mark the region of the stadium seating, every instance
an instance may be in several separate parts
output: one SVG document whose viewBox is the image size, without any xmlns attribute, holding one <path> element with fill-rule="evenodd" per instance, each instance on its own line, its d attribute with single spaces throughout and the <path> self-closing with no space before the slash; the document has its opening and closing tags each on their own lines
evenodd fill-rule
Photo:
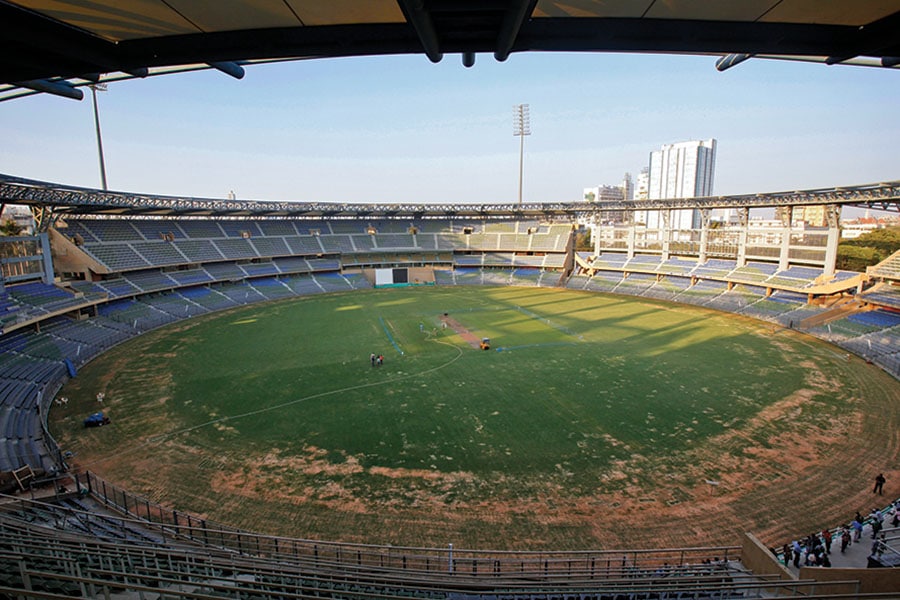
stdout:
<svg viewBox="0 0 900 600">
<path fill-rule="evenodd" d="M 325 290 L 312 275 L 296 275 L 283 278 L 284 283 L 294 291 L 297 295 L 303 295 L 323 293 Z"/>
<path fill-rule="evenodd" d="M 267 275 L 275 275 L 280 273 L 281 271 L 273 261 L 262 261 L 258 262 L 244 263 L 240 266 L 249 277 L 254 278 Z"/>
<path fill-rule="evenodd" d="M 212 241 L 214 245 L 225 258 L 234 260 L 243 259 L 259 258 L 260 256 L 251 244 L 249 240 L 241 238 L 233 238 L 229 239 L 221 239 Z"/>
<path fill-rule="evenodd" d="M 661 273 L 666 273 L 678 275 L 689 275 L 697 265 L 697 261 L 674 258 L 670 258 L 670 259 L 660 263 L 656 270 Z"/>
<path fill-rule="evenodd" d="M 180 240 L 172 243 L 190 263 L 202 263 L 210 261 L 219 261 L 226 258 L 217 248 L 211 240 L 201 240 Z"/>
<path fill-rule="evenodd" d="M 449 269 L 439 269 L 434 271 L 435 283 L 439 285 L 455 285 L 454 271 Z"/>
<path fill-rule="evenodd" d="M 205 271 L 208 273 L 212 280 L 219 281 L 228 281 L 242 279 L 248 274 L 235 263 L 226 262 L 208 264 L 204 266 Z"/>
<path fill-rule="evenodd" d="M 531 269 L 515 268 L 510 275 L 510 282 L 512 285 L 523 286 L 538 286 L 544 272 L 539 269 Z"/>
<path fill-rule="evenodd" d="M 158 291 L 164 289 L 170 289 L 178 285 L 176 281 L 170 278 L 167 274 L 157 270 L 146 270 L 148 271 L 130 272 L 123 275 L 123 279 L 142 292 Z"/>
<path fill-rule="evenodd" d="M 848 320 L 854 322 L 869 326 L 877 330 L 891 328 L 900 325 L 900 313 L 889 312 L 884 310 L 876 310 L 869 312 L 858 313 L 848 317 Z"/>
<path fill-rule="evenodd" d="M 99 308 L 100 314 L 111 320 L 131 325 L 137 331 L 142 332 L 150 330 L 175 321 L 176 317 L 162 310 L 157 309 L 147 302 L 134 299 L 114 301 Z"/>
<path fill-rule="evenodd" d="M 677 302 L 681 302 L 695 305 L 704 306 L 716 297 L 724 293 L 727 289 L 727 284 L 721 281 L 705 280 L 697 280 L 694 284 L 675 296 L 673 300 Z"/>
<path fill-rule="evenodd" d="M 685 277 L 671 276 L 661 278 L 648 288 L 640 295 L 647 297 L 651 297 L 664 300 L 672 300 L 677 296 L 685 291 L 691 285 L 691 280 Z"/>
<path fill-rule="evenodd" d="M 166 275 L 180 287 L 189 286 L 212 281 L 212 277 L 204 270 L 196 268 L 166 272 Z"/>
<path fill-rule="evenodd" d="M 731 289 L 726 291 L 721 294 L 710 299 L 705 305 L 709 307 L 728 312 L 739 312 L 747 306 L 765 297 L 765 290 L 758 287 L 743 285 L 735 285 Z"/>
<path fill-rule="evenodd" d="M 510 285 L 512 276 L 514 269 L 494 268 L 489 269 L 484 269 L 482 273 L 482 279 L 481 283 L 484 285 Z"/>
<path fill-rule="evenodd" d="M 118 219 L 95 219 L 82 221 L 83 227 L 88 230 L 93 238 L 100 242 L 120 242 L 137 241 L 145 239 L 132 224 L 132 220 Z"/>
<path fill-rule="evenodd" d="M 123 297 L 137 295 L 142 291 L 123 277 L 113 278 L 94 282 L 94 286 L 104 291 L 110 297 Z"/>
<path fill-rule="evenodd" d="M 597 271 L 586 283 L 584 289 L 592 291 L 607 292 L 612 292 L 622 280 L 622 273 L 611 271 Z"/>
<path fill-rule="evenodd" d="M 78 367 L 119 343 L 152 328 L 213 311 L 282 298 L 372 287 L 362 273 L 344 271 L 346 266 L 365 261 L 405 264 L 438 261 L 449 267 L 434 270 L 437 285 L 559 285 L 571 226 L 470 220 L 409 221 L 264 221 L 71 219 L 62 234 L 83 238 L 83 250 L 114 272 L 99 281 L 71 282 L 73 293 L 52 285 L 32 283 L 0 287 L 0 316 L 13 323 L 22 315 L 41 321 L 40 332 L 22 329 L 0 335 L 0 471 L 27 465 L 46 470 L 60 468 L 57 450 L 44 434 L 40 415 L 68 376 L 69 364 Z M 468 573 L 470 588 L 418 566 L 415 581 L 397 565 L 368 570 L 346 563 L 325 573 L 309 558 L 269 548 L 264 559 L 248 551 L 179 536 L 173 544 L 173 530 L 110 516 L 84 498 L 63 496 L 57 506 L 19 506 L 15 513 L 0 511 L 0 533 L 27 552 L 0 552 L 0 596 L 6 585 L 23 586 L 21 563 L 32 571 L 31 586 L 44 592 L 90 596 L 103 590 L 138 594 L 165 587 L 168 596 L 178 597 L 189 574 L 193 591 L 217 596 L 262 597 L 279 592 L 332 597 L 548 598 L 757 597 L 771 590 L 772 580 L 746 578 L 731 565 L 674 560 L 649 550 L 644 564 L 632 559 L 625 570 L 607 568 L 602 586 L 582 578 L 588 567 L 559 579 L 505 578 L 505 558 L 468 557 L 452 564 Z M 594 274 L 575 274 L 562 281 L 568 289 L 633 295 L 706 306 L 790 326 L 824 310 L 807 304 L 806 294 L 770 288 L 804 288 L 819 278 L 820 270 L 795 266 L 779 271 L 773 263 L 753 262 L 739 269 L 734 261 L 712 259 L 701 265 L 693 260 L 609 252 L 591 258 Z M 900 374 L 900 315 L 887 309 L 856 313 L 810 330 L 814 333 Z M 900 308 L 900 292 L 884 283 L 860 298 Z M 98 315 L 74 319 L 50 316 L 58 310 L 81 307 L 89 300 L 99 302 Z M 788 593 L 809 592 L 800 582 L 783 584 Z M 397 558 L 397 550 L 373 547 L 371 553 Z M 258 545 L 272 539 L 246 533 Z M 320 542 L 321 558 L 334 546 Z M 154 569 L 134 567 L 153 559 Z M 446 563 L 432 556 L 427 559 L 446 568 Z M 296 547 L 306 542 L 280 539 Z M 64 531 L 47 531 L 63 523 Z M 229 539 L 242 539 L 231 529 Z M 493 584 L 480 577 L 491 573 Z"/>
<path fill-rule="evenodd" d="M 285 241 L 283 237 L 258 237 L 250 240 L 251 245 L 255 248 L 257 254 L 262 257 L 270 257 L 291 256 L 292 252 Z"/>
<path fill-rule="evenodd" d="M 693 269 L 692 274 L 701 278 L 716 279 L 724 280 L 737 267 L 736 262 L 732 260 L 710 259 L 705 263 L 699 264 Z"/>
<path fill-rule="evenodd" d="M 627 277 L 623 277 L 612 290 L 615 293 L 620 293 L 630 295 L 639 296 L 656 283 L 656 275 L 641 273 L 630 273 Z"/>
<path fill-rule="evenodd" d="M 173 239 L 184 239 L 185 235 L 178 226 L 176 221 L 172 220 L 134 220 L 130 222 L 145 240 L 165 240 L 171 237 Z"/>
<path fill-rule="evenodd" d="M 152 265 L 160 266 L 175 265 L 184 263 L 187 259 L 185 255 L 181 253 L 176 245 L 170 242 L 150 241 L 146 242 L 134 242 L 130 244 L 130 247 L 147 262 Z"/>
<path fill-rule="evenodd" d="M 279 279 L 274 277 L 264 277 L 251 280 L 250 285 L 260 294 L 269 300 L 273 300 L 292 296 L 296 295 L 291 288 Z"/>
<path fill-rule="evenodd" d="M 900 285 L 888 284 L 882 284 L 876 286 L 872 289 L 860 295 L 859 299 L 876 305 L 890 307 L 900 309 Z"/>
<path fill-rule="evenodd" d="M 655 272 L 661 263 L 661 257 L 657 255 L 635 255 L 624 264 L 622 269 L 626 271 L 649 272 Z"/>
<path fill-rule="evenodd" d="M 854 581 L 833 582 L 827 595 L 821 595 L 816 580 L 782 580 L 776 575 L 752 574 L 743 567 L 740 547 L 572 552 L 493 552 L 355 545 L 276 537 L 241 531 L 171 511 L 87 474 L 78 481 L 84 492 L 60 494 L 53 502 L 18 498 L 0 513 L 0 533 L 11 550 L 0 550 L 0 593 L 44 598 L 83 597 L 250 598 L 330 598 L 334 600 L 358 600 L 362 598 L 420 598 L 450 600 L 624 600 L 709 599 L 730 600 L 787 596 L 811 598 L 876 598 L 859 592 Z M 151 523 L 141 513 L 156 515 Z"/>
<path fill-rule="evenodd" d="M 322 288 L 325 292 L 341 291 L 345 291 L 353 289 L 352 285 L 339 273 L 335 272 L 323 272 L 314 274 L 314 279 Z"/>
<path fill-rule="evenodd" d="M 603 269 L 616 270 L 620 270 L 624 269 L 624 265 L 628 262 L 628 258 L 626 254 L 608 253 L 604 253 L 593 257 L 589 255 L 584 258 L 593 259 L 589 261 L 593 267 Z"/>
<path fill-rule="evenodd" d="M 472 268 L 463 267 L 455 269 L 455 275 L 454 279 L 457 284 L 463 285 L 482 284 L 482 270 L 479 268 Z"/>
<path fill-rule="evenodd" d="M 867 269 L 867 274 L 873 277 L 882 278 L 895 281 L 900 280 L 900 249 L 889 257 L 880 263 Z"/>
<path fill-rule="evenodd" d="M 237 303 L 217 290 L 216 287 L 196 287 L 178 290 L 178 295 L 186 300 L 186 302 L 195 304 L 211 311 L 221 310 L 233 307 L 237 305 Z"/>
</svg>

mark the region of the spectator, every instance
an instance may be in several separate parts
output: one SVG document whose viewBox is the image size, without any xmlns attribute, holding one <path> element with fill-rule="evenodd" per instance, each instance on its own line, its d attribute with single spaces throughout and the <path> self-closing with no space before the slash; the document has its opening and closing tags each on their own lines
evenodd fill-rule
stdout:
<svg viewBox="0 0 900 600">
<path fill-rule="evenodd" d="M 851 523 L 851 526 L 854 532 L 853 541 L 858 542 L 861 538 L 863 527 L 862 519 L 858 513 Z"/>
<path fill-rule="evenodd" d="M 871 524 L 872 532 L 872 538 L 875 539 L 882 528 L 883 524 L 883 518 L 880 511 L 876 507 L 869 516 Z"/>
<path fill-rule="evenodd" d="M 798 541 L 794 540 L 792 545 L 793 555 L 793 564 L 795 568 L 799 568 L 802 554 L 802 547 Z"/>
<path fill-rule="evenodd" d="M 851 544 L 851 538 L 849 530 L 845 527 L 842 527 L 841 532 L 841 553 L 844 553 Z"/>
</svg>

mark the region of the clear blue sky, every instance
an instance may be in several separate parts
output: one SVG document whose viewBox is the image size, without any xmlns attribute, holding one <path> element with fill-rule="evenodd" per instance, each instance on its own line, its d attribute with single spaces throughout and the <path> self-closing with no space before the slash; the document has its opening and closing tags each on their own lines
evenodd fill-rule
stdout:
<svg viewBox="0 0 900 600">
<path fill-rule="evenodd" d="M 512 55 L 504 64 L 480 54 L 474 67 L 466 70 L 455 55 L 433 65 L 423 56 L 383 57 L 315 60 L 250 67 L 241 82 L 214 71 L 165 76 L 112 84 L 99 98 L 109 186 L 113 190 L 223 198 L 232 190 L 242 199 L 356 202 L 516 202 L 518 181 L 518 138 L 513 137 L 513 105 L 530 103 L 533 134 L 525 140 L 525 202 L 579 201 L 584 187 L 618 183 L 626 170 L 635 175 L 647 164 L 649 153 L 664 143 L 713 137 L 719 140 L 715 189 L 717 195 L 813 188 L 900 179 L 897 148 L 900 137 L 900 71 L 753 59 L 722 74 L 715 70 L 713 57 L 642 55 L 530 53 Z M 0 103 L 0 173 L 100 188 L 91 104 L 43 95 Z"/>
</svg>

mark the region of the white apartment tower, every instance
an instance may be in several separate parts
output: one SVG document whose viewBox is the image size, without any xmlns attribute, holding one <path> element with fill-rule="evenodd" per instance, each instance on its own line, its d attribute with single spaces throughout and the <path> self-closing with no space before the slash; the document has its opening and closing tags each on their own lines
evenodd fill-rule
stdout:
<svg viewBox="0 0 900 600">
<path fill-rule="evenodd" d="M 649 194 L 650 199 L 687 198 L 707 196 L 712 195 L 715 166 L 716 139 L 689 141 L 663 145 L 661 149 L 650 153 L 650 169 Z"/>
<path fill-rule="evenodd" d="M 649 171 L 649 199 L 687 198 L 709 196 L 713 195 L 716 149 L 716 139 L 681 142 L 663 145 L 660 150 L 651 152 Z M 698 209 L 673 211 L 672 229 L 700 229 L 700 214 Z M 647 227 L 659 227 L 659 212 L 650 211 L 647 215 Z"/>
<path fill-rule="evenodd" d="M 638 175 L 634 197 L 635 200 L 647 200 L 649 197 L 649 167 L 643 167 Z"/>
</svg>

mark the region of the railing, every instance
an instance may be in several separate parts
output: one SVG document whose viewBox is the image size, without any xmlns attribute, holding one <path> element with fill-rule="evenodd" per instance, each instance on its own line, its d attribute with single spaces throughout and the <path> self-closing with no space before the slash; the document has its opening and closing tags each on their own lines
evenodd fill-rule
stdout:
<svg viewBox="0 0 900 600">
<path fill-rule="evenodd" d="M 78 479 L 93 497 L 107 507 L 142 520 L 145 526 L 164 535 L 186 539 L 210 547 L 229 550 L 241 555 L 276 558 L 280 560 L 311 562 L 321 566 L 350 567 L 357 569 L 384 569 L 478 577 L 526 577 L 546 580 L 577 577 L 593 579 L 638 576 L 664 571 L 676 572 L 694 568 L 709 569 L 740 559 L 740 546 L 728 546 L 642 550 L 612 550 L 539 552 L 474 550 L 454 548 L 452 544 L 445 548 L 423 548 L 341 543 L 265 535 L 241 530 L 160 505 L 108 482 L 88 471 Z"/>
<path fill-rule="evenodd" d="M 198 539 L 203 532 L 212 533 L 211 527 L 175 527 L 156 524 L 156 536 L 139 535 L 149 529 L 147 521 L 10 496 L 0 496 L 0 523 L 7 546 L 0 550 L 0 564 L 18 563 L 19 580 L 7 580 L 0 593 L 29 598 L 59 598 L 44 592 L 59 592 L 61 582 L 69 592 L 86 597 L 109 596 L 110 591 L 155 592 L 165 587 L 167 597 L 184 598 L 242 597 L 250 593 L 302 598 L 322 595 L 345 598 L 374 597 L 425 597 L 444 598 L 461 592 L 549 600 L 553 598 L 610 595 L 617 598 L 760 598 L 780 595 L 832 600 L 894 597 L 889 594 L 861 593 L 858 581 L 778 580 L 776 575 L 756 575 L 722 562 L 691 562 L 710 552 L 722 551 L 721 559 L 734 560 L 733 548 L 678 549 L 614 552 L 475 552 L 446 549 L 402 548 L 335 544 L 232 532 L 248 542 L 241 552 L 211 545 L 190 548 L 183 539 Z M 84 533 L 65 533 L 72 523 L 81 523 L 73 532 L 99 527 L 96 540 L 87 540 Z M 489 562 L 496 570 L 468 570 L 468 566 Z M 585 570 L 587 562 L 601 563 L 605 556 L 606 569 Z M 266 543 L 274 543 L 278 556 L 263 553 Z M 193 584 L 192 591 L 181 590 L 186 575 Z M 36 527 L 32 520 L 36 514 L 44 524 Z M 682 563 L 659 560 L 680 556 Z M 372 560 L 380 551 L 381 561 Z M 310 555 L 309 548 L 321 550 Z"/>
</svg>

